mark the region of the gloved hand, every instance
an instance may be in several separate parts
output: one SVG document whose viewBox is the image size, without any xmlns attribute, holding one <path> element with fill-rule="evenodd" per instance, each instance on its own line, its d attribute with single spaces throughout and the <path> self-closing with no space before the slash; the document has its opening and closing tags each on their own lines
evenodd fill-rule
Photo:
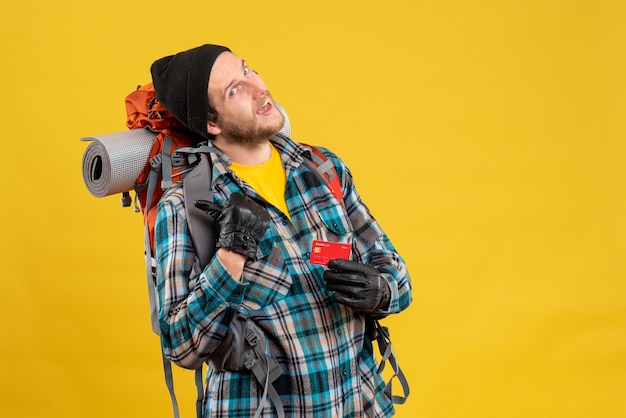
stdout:
<svg viewBox="0 0 626 418">
<path fill-rule="evenodd" d="M 215 224 L 217 239 L 216 248 L 223 248 L 246 255 L 252 259 L 256 259 L 257 246 L 269 226 L 270 217 L 264 208 L 240 192 L 232 193 L 230 198 L 225 204 L 223 208 L 213 202 L 205 200 L 199 200 L 194 203 L 196 207 L 204 211 L 215 219 Z"/>
<path fill-rule="evenodd" d="M 333 259 L 328 264 L 328 269 L 324 273 L 324 278 L 327 283 L 326 290 L 334 292 L 333 297 L 335 301 L 356 310 L 364 312 L 371 312 L 385 308 L 389 305 L 391 294 L 388 284 L 377 269 L 371 265 L 359 263 L 351 260 Z"/>
</svg>

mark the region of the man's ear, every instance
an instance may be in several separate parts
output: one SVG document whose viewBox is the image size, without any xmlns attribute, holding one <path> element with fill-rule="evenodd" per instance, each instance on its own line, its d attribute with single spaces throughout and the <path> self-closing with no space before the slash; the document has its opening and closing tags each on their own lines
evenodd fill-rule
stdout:
<svg viewBox="0 0 626 418">
<path fill-rule="evenodd" d="M 208 121 L 207 124 L 207 132 L 212 135 L 216 136 L 220 134 L 221 133 L 221 129 L 213 122 L 212 121 Z"/>
</svg>

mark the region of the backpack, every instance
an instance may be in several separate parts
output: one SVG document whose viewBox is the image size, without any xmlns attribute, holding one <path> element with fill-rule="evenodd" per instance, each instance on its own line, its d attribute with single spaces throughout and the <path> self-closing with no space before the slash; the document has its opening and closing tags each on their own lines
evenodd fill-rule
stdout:
<svg viewBox="0 0 626 418">
<path fill-rule="evenodd" d="M 125 98 L 125 102 L 127 117 L 126 125 L 128 129 L 147 129 L 156 134 L 145 166 L 137 178 L 135 190 L 145 222 L 148 226 L 150 248 L 154 251 L 154 226 L 156 218 L 156 204 L 160 199 L 165 189 L 175 182 L 182 180 L 183 161 L 177 150 L 181 148 L 192 147 L 195 143 L 199 142 L 198 137 L 186 129 L 157 99 L 152 82 L 139 87 Z M 156 187 L 157 183 L 161 183 L 161 187 Z"/>
<path fill-rule="evenodd" d="M 213 201 L 212 192 L 205 186 L 211 183 L 211 163 L 208 153 L 222 153 L 208 144 L 201 138 L 187 130 L 157 99 L 152 82 L 138 87 L 125 98 L 127 117 L 126 127 L 132 132 L 147 134 L 153 141 L 144 164 L 131 187 L 135 190 L 135 211 L 143 213 L 147 281 L 153 332 L 161 337 L 156 300 L 156 269 L 154 232 L 157 204 L 166 189 L 178 181 L 182 181 L 185 202 L 193 202 L 200 199 Z M 409 391 L 408 383 L 397 363 L 387 328 L 380 325 L 378 319 L 368 315 L 368 336 L 377 342 L 381 356 L 378 372 L 382 373 L 386 363 L 391 364 L 393 375 L 386 385 L 385 392 L 395 404 L 404 403 L 408 397 Z M 189 279 L 193 282 L 215 253 L 213 222 L 211 218 L 193 205 L 185 205 L 188 226 L 197 257 L 193 270 L 197 274 Z M 272 364 L 272 358 L 260 352 L 257 347 L 263 347 L 263 333 L 250 321 L 241 320 L 233 322 L 241 324 L 236 331 L 253 339 L 256 350 L 249 350 L 260 359 L 250 368 L 274 405 L 280 417 L 284 415 L 279 399 L 271 384 L 280 374 Z M 304 158 L 303 163 L 339 200 L 343 201 L 340 179 L 332 163 L 317 147 L 301 144 L 310 150 L 310 159 Z M 174 389 L 171 363 L 161 349 L 166 384 L 171 398 L 175 418 L 179 418 L 179 411 Z M 201 418 L 204 391 L 202 366 L 195 370 L 195 381 L 197 392 L 196 411 L 197 417 Z M 102 192 L 94 193 L 89 180 L 93 164 L 88 161 L 88 149 L 83 158 L 83 175 L 90 191 L 98 197 L 105 196 Z M 391 382 L 396 376 L 400 382 L 404 393 L 403 397 L 393 396 L 391 392 Z M 286 124 L 278 135 L 289 138 L 289 119 L 279 103 L 275 103 L 278 109 L 285 115 Z M 122 191 L 122 206 L 130 206 L 132 200 L 129 191 Z M 94 140 L 93 136 L 83 140 Z"/>
</svg>

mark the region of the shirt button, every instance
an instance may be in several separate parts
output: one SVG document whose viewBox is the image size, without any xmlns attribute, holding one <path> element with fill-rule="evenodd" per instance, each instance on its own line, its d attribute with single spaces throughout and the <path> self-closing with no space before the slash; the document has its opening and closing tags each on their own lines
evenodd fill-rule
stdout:
<svg viewBox="0 0 626 418">
<path fill-rule="evenodd" d="M 283 220 L 282 223 L 283 226 L 287 226 L 288 222 L 285 220 Z"/>
<path fill-rule="evenodd" d="M 345 376 L 347 376 L 347 370 L 345 368 L 342 370 L 342 374 Z"/>
<path fill-rule="evenodd" d="M 342 330 L 338 330 L 337 333 L 340 337 L 343 333 Z"/>
<path fill-rule="evenodd" d="M 310 254 L 311 253 L 307 252 L 303 255 L 305 255 L 305 258 L 308 258 L 306 259 L 310 258 Z"/>
</svg>

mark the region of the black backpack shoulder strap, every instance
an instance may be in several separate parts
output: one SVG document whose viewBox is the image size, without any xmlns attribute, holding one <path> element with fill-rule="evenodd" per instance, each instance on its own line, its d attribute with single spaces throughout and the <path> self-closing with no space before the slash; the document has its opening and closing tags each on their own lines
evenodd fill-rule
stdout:
<svg viewBox="0 0 626 418">
<path fill-rule="evenodd" d="M 183 182 L 183 188 L 185 208 L 189 230 L 196 253 L 201 267 L 206 266 L 209 262 L 215 251 L 215 235 L 213 219 L 207 213 L 195 207 L 194 202 L 198 200 L 204 200 L 213 201 L 213 194 L 211 190 L 212 173 L 212 169 L 209 155 L 205 153 L 198 154 L 199 162 L 185 176 Z"/>
</svg>

